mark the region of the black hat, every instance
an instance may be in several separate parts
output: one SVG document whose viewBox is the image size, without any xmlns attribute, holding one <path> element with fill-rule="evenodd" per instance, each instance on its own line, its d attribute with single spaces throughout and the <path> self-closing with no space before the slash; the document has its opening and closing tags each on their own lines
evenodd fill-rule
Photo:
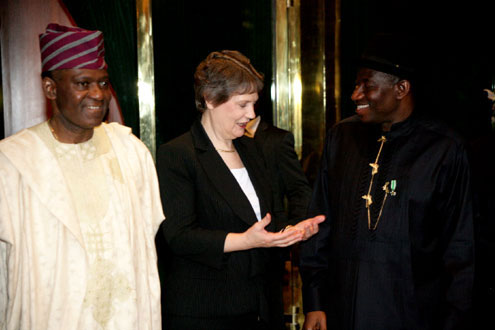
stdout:
<svg viewBox="0 0 495 330">
<path fill-rule="evenodd" d="M 410 79 L 414 78 L 416 71 L 416 64 L 417 58 L 415 54 L 416 49 L 413 37 L 409 35 L 400 35 L 381 33 L 373 36 L 370 40 L 365 50 L 357 62 L 358 67 L 364 67 L 394 75 L 401 78 Z"/>
</svg>

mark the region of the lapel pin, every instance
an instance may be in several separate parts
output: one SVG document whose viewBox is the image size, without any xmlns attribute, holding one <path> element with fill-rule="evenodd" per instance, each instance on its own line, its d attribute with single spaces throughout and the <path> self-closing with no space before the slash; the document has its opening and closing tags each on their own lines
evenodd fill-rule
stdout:
<svg viewBox="0 0 495 330">
<path fill-rule="evenodd" d="M 396 180 L 391 180 L 390 187 L 391 190 L 390 193 L 393 197 L 394 196 L 396 195 L 396 190 L 395 192 L 397 185 L 397 184 Z"/>
</svg>

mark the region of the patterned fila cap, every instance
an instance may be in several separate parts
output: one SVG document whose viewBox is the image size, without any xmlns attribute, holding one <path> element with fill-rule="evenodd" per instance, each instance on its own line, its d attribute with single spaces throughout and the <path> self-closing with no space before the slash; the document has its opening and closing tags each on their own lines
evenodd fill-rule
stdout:
<svg viewBox="0 0 495 330">
<path fill-rule="evenodd" d="M 104 59 L 104 52 L 103 35 L 101 31 L 91 31 L 80 28 L 63 26 L 52 23 L 47 26 L 45 33 L 39 35 L 42 64 L 42 72 L 65 69 L 106 69 L 107 65 Z"/>
</svg>

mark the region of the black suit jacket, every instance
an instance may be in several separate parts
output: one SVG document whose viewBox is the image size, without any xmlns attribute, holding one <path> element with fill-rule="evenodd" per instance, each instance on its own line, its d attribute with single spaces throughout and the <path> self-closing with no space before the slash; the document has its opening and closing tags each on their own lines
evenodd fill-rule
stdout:
<svg viewBox="0 0 495 330">
<path fill-rule="evenodd" d="M 200 122 L 196 121 L 189 132 L 160 147 L 157 156 L 157 168 L 159 179 L 161 196 L 166 219 L 162 225 L 161 231 L 172 253 L 169 257 L 167 270 L 162 278 L 164 319 L 167 314 L 198 317 L 225 317 L 251 313 L 257 313 L 266 319 L 270 313 L 266 303 L 264 276 L 269 258 L 270 249 L 254 249 L 229 253 L 223 253 L 225 238 L 229 232 L 240 233 L 245 231 L 257 220 L 251 205 L 232 174 L 210 141 Z M 247 170 L 260 201 L 262 217 L 271 209 L 272 199 L 261 157 L 254 156 L 258 152 L 253 141 L 244 137 L 233 141 L 235 146 Z M 278 230 L 271 223 L 266 230 Z"/>
<path fill-rule="evenodd" d="M 269 180 L 274 196 L 275 222 L 277 227 L 284 227 L 287 223 L 294 224 L 305 218 L 312 192 L 307 179 L 302 169 L 294 148 L 294 138 L 291 132 L 273 126 L 261 120 L 254 136 L 255 144 L 263 158 L 265 166 L 269 174 Z M 285 269 L 285 260 L 289 260 L 289 248 L 275 249 L 269 269 L 269 291 L 268 298 L 272 313 L 270 321 L 270 330 L 285 329 L 284 317 L 284 307 L 282 299 L 282 286 Z"/>
<path fill-rule="evenodd" d="M 270 180 L 273 191 L 276 206 L 281 203 L 283 209 L 286 202 L 287 215 L 289 223 L 294 224 L 307 217 L 307 209 L 311 200 L 312 190 L 303 171 L 294 148 L 294 135 L 290 132 L 273 126 L 261 120 L 255 134 L 254 139 L 264 158 L 266 167 L 270 175 Z M 281 223 L 286 223 L 287 219 L 279 216 L 277 220 Z"/>
</svg>

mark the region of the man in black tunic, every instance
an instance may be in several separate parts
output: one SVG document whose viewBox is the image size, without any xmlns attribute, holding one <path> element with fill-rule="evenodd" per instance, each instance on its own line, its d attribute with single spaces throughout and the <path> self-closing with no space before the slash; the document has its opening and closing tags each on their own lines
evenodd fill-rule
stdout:
<svg viewBox="0 0 495 330">
<path fill-rule="evenodd" d="M 352 99 L 356 105 L 356 115 L 337 124 L 329 131 L 310 208 L 311 213 L 327 215 L 327 220 L 320 225 L 320 233 L 301 245 L 301 273 L 303 281 L 303 302 L 306 318 L 304 329 L 448 329 L 469 328 L 468 320 L 473 282 L 473 216 L 468 163 L 464 144 L 457 135 L 439 123 L 427 119 L 415 110 L 414 89 L 414 69 L 405 59 L 401 50 L 390 51 L 385 45 L 395 45 L 380 37 L 361 59 Z"/>
</svg>

